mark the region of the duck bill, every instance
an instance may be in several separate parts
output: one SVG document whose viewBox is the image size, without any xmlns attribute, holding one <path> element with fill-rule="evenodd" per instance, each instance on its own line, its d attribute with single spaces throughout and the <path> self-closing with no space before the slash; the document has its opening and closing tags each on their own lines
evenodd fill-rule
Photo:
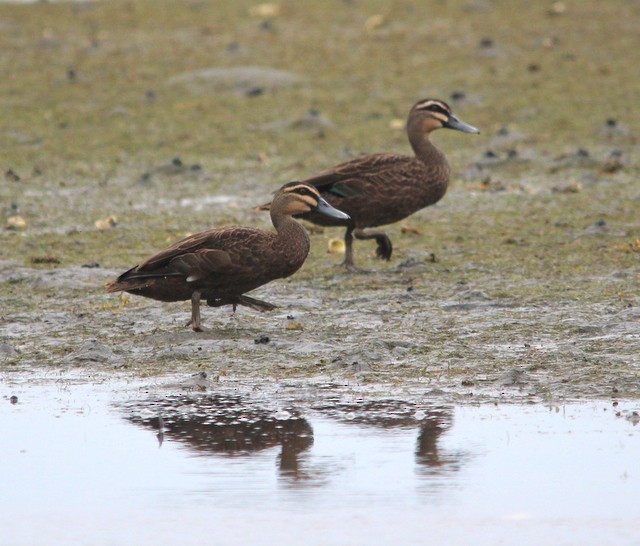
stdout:
<svg viewBox="0 0 640 546">
<path fill-rule="evenodd" d="M 326 216 L 337 219 L 346 221 L 350 220 L 350 216 L 343 212 L 337 209 L 330 205 L 327 201 L 322 198 L 321 197 L 315 209 L 315 210 L 320 213 Z"/>
<path fill-rule="evenodd" d="M 460 120 L 454 115 L 450 115 L 445 127 L 451 129 L 456 130 L 467 133 L 478 134 L 481 132 L 478 129 Z"/>
</svg>

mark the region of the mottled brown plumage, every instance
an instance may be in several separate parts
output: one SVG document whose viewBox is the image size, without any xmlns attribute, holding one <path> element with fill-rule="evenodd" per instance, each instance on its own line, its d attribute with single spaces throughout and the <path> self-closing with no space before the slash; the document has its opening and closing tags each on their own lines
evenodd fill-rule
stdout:
<svg viewBox="0 0 640 546">
<path fill-rule="evenodd" d="M 385 232 L 364 229 L 394 223 L 440 200 L 446 192 L 449 181 L 450 167 L 444 154 L 429 139 L 430 132 L 440 128 L 448 128 L 470 133 L 479 133 L 477 129 L 457 119 L 447 104 L 436 99 L 424 99 L 414 105 L 409 114 L 407 124 L 408 137 L 415 155 L 409 156 L 381 153 L 363 156 L 325 170 L 303 181 L 316 187 L 327 201 L 350 216 L 349 222 L 321 217 L 313 212 L 305 213 L 301 217 L 314 223 L 326 226 L 346 226 L 345 241 L 345 259 L 343 263 L 349 270 L 355 270 L 352 245 L 354 236 L 358 239 L 376 239 L 378 257 L 389 260 L 392 253 L 392 244 Z M 266 209 L 269 205 L 263 205 L 260 209 Z"/>
<path fill-rule="evenodd" d="M 293 181 L 279 189 L 272 202 L 271 217 L 276 233 L 249 227 L 235 226 L 211 229 L 187 237 L 159 252 L 141 264 L 125 272 L 107 286 L 107 292 L 123 291 L 157 300 L 169 302 L 192 300 L 192 317 L 190 323 L 194 331 L 201 331 L 199 305 L 202 298 L 209 306 L 242 305 L 261 311 L 272 310 L 274 305 L 249 297 L 243 294 L 275 279 L 290 276 L 300 268 L 308 255 L 310 244 L 307 232 L 292 216 L 314 211 L 345 220 L 348 216 L 330 206 L 313 186 Z"/>
</svg>

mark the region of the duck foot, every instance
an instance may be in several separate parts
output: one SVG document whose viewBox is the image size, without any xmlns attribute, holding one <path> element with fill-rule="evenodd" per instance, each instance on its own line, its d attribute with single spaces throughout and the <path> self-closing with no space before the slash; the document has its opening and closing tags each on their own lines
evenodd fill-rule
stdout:
<svg viewBox="0 0 640 546">
<path fill-rule="evenodd" d="M 344 268 L 348 273 L 359 274 L 369 274 L 373 273 L 373 271 L 366 269 L 361 268 L 352 263 L 348 263 L 345 261 L 340 263 L 338 267 Z"/>
<path fill-rule="evenodd" d="M 194 325 L 192 320 L 190 320 L 184 325 L 187 327 L 191 326 L 193 331 L 196 332 L 205 332 L 206 330 L 201 324 L 195 325 Z"/>
<path fill-rule="evenodd" d="M 391 240 L 385 232 L 374 230 L 366 230 L 359 228 L 352 231 L 355 238 L 360 240 L 375 239 L 377 244 L 376 255 L 379 259 L 389 261 L 392 255 L 393 247 Z"/>
<path fill-rule="evenodd" d="M 243 295 L 238 298 L 237 304 L 248 307 L 252 309 L 260 312 L 264 312 L 271 311 L 277 308 L 277 305 L 272 304 L 264 301 L 246 296 Z M 234 305 L 234 311 L 235 309 L 235 304 Z"/>
</svg>

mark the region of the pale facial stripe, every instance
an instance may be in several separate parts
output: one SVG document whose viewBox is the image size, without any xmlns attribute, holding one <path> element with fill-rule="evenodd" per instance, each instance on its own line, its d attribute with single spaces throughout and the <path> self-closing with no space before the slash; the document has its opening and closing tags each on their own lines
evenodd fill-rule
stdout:
<svg viewBox="0 0 640 546">
<path fill-rule="evenodd" d="M 430 112 L 431 117 L 435 118 L 442 122 L 444 124 L 448 121 L 448 117 L 443 114 L 436 112 Z"/>
<path fill-rule="evenodd" d="M 297 199 L 304 202 L 311 207 L 314 207 L 318 205 L 318 199 L 316 199 L 310 196 L 308 196 L 296 195 Z"/>
<path fill-rule="evenodd" d="M 293 192 L 297 191 L 301 189 L 305 189 L 313 193 L 319 194 L 315 188 L 306 184 L 297 184 L 288 187 L 284 190 L 287 192 Z"/>
<path fill-rule="evenodd" d="M 427 109 L 431 106 L 437 106 L 448 112 L 450 111 L 442 102 L 435 100 L 426 100 L 425 102 L 419 103 L 414 107 L 419 110 Z"/>
</svg>

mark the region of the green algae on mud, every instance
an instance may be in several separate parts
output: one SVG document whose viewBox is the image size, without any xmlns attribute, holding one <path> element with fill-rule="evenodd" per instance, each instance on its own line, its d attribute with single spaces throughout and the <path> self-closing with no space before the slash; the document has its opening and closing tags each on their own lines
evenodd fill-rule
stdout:
<svg viewBox="0 0 640 546">
<path fill-rule="evenodd" d="M 427 12 L 411 2 L 330 3 L 279 2 L 279 14 L 264 18 L 249 14 L 253 3 L 175 2 L 114 2 L 71 4 L 0 5 L 2 147 L 0 153 L 2 172 L 14 172 L 1 183 L 2 225 L 16 212 L 26 220 L 26 229 L 2 229 L 0 255 L 0 360 L 4 370 L 77 366 L 123 367 L 141 375 L 191 368 L 239 378 L 295 378 L 440 389 L 448 396 L 581 397 L 640 394 L 638 374 L 638 201 L 640 197 L 637 135 L 629 129 L 640 126 L 628 65 L 637 65 L 636 26 L 640 13 L 638 3 L 584 1 L 557 15 L 531 2 L 433 2 Z M 292 278 L 263 288 L 259 296 L 282 306 L 267 316 L 205 308 L 203 320 L 212 330 L 199 337 L 186 331 L 187 307 L 105 295 L 101 287 L 111 276 L 185 234 L 214 225 L 241 223 L 269 227 L 268 216 L 251 211 L 281 184 L 368 150 L 410 153 L 404 132 L 396 127 L 414 101 L 433 95 L 450 101 L 456 113 L 483 130 L 478 140 L 440 131 L 433 136 L 453 164 L 452 188 L 441 202 L 387 229 L 396 247 L 390 264 L 377 262 L 367 242 L 356 243 L 357 262 L 378 273 L 351 277 L 334 266 L 341 257 L 326 254 L 328 238 L 343 236 L 339 229 L 312 235 L 312 254 L 302 271 Z M 261 77 L 248 87 L 231 84 L 194 87 L 175 83 L 175 78 L 209 69 L 258 67 L 292 75 L 274 86 Z M 97 229 L 95 222 L 112 215 L 118 218 L 113 229 Z M 611 168 L 607 162 L 615 149 L 622 153 L 621 165 Z M 332 123 L 309 122 L 308 111 L 315 110 Z M 262 333 L 271 339 L 268 344 L 253 343 Z"/>
</svg>

